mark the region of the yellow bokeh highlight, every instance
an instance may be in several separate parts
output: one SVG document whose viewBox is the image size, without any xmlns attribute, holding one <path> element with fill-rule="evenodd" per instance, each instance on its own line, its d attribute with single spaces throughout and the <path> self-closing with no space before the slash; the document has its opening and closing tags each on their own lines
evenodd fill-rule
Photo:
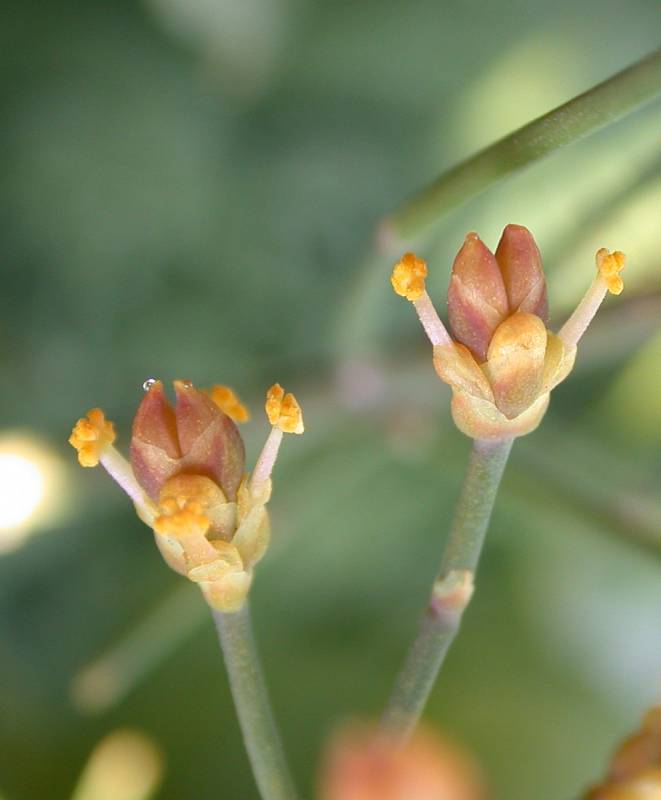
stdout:
<svg viewBox="0 0 661 800">
<path fill-rule="evenodd" d="M 144 733 L 122 728 L 111 733 L 95 747 L 84 769 L 73 796 L 71 800 L 146 800 L 153 797 L 162 780 L 163 772 L 163 758 L 155 744 Z"/>
<path fill-rule="evenodd" d="M 64 477 L 63 465 L 46 444 L 27 432 L 9 432 L 0 435 L 0 554 L 13 551 L 22 545 L 34 530 L 47 524 L 53 524 L 60 515 Z"/>
<path fill-rule="evenodd" d="M 35 462 L 22 455 L 14 453 L 0 453 L 0 530 L 20 525 L 30 518 L 41 503 L 45 492 L 45 477 L 42 471 Z"/>
</svg>

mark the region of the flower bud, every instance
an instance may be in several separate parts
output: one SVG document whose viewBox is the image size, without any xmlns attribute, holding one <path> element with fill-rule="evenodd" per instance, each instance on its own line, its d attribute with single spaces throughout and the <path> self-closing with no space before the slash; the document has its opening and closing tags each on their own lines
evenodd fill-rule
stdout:
<svg viewBox="0 0 661 800">
<path fill-rule="evenodd" d="M 233 421 L 204 393 L 185 382 L 175 381 L 176 403 L 174 408 L 170 405 L 160 381 L 155 381 L 148 390 L 139 407 L 134 420 L 131 444 L 131 463 L 137 480 L 153 500 L 157 500 L 161 490 L 168 480 L 176 474 L 189 473 L 208 476 L 220 486 L 228 499 L 234 500 L 245 468 L 245 452 L 241 437 Z"/>
<path fill-rule="evenodd" d="M 114 446 L 115 430 L 100 409 L 93 409 L 75 425 L 69 440 L 84 467 L 101 463 L 132 500 L 139 518 L 153 530 L 158 549 L 169 567 L 197 584 L 210 607 L 225 614 L 240 610 L 252 584 L 254 567 L 263 557 L 270 542 L 270 522 L 266 507 L 271 495 L 271 477 L 284 432 L 303 433 L 303 413 L 295 397 L 277 384 L 268 391 L 266 409 L 271 429 L 251 477 L 244 474 L 244 444 L 230 416 L 240 422 L 250 415 L 231 387 L 216 385 L 208 392 L 198 391 L 189 382 L 175 381 L 176 403 L 174 409 L 164 394 L 162 382 L 150 379 L 133 423 L 130 464 Z"/>
<path fill-rule="evenodd" d="M 626 261 L 624 253 L 603 248 L 596 253 L 597 273 L 589 289 L 569 319 L 556 335 L 547 329 L 548 306 L 546 286 L 540 253 L 530 232 L 522 226 L 506 225 L 494 256 L 474 232 L 468 234 L 454 261 L 448 293 L 449 320 L 453 338 L 448 333 L 425 288 L 426 263 L 412 253 L 407 253 L 394 267 L 391 280 L 394 290 L 411 301 L 432 346 L 435 369 L 440 378 L 453 388 L 452 412 L 457 428 L 474 439 L 503 440 L 527 434 L 537 427 L 548 408 L 550 391 L 568 375 L 574 364 L 577 344 L 607 293 L 619 294 L 623 287 L 621 273 Z"/>
<path fill-rule="evenodd" d="M 485 796 L 478 769 L 472 759 L 457 747 L 429 729 L 418 730 L 403 748 L 372 727 L 353 725 L 339 732 L 331 743 L 322 766 L 319 788 L 319 800 L 482 800 Z"/>
</svg>

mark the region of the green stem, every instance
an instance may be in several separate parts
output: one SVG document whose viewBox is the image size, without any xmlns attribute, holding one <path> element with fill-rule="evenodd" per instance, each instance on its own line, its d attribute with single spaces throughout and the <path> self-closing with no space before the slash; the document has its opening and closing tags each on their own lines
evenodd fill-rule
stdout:
<svg viewBox="0 0 661 800">
<path fill-rule="evenodd" d="M 661 94 L 661 49 L 566 103 L 527 124 L 446 172 L 392 214 L 386 223 L 390 232 L 397 238 L 407 241 L 421 234 L 443 214 L 484 190 L 501 178 L 586 135 L 618 119 Z"/>
<path fill-rule="evenodd" d="M 220 640 L 232 692 L 245 744 L 256 782 L 263 800 L 295 800 L 297 796 L 273 716 L 253 635 L 248 601 L 242 609 L 234 613 L 212 612 Z"/>
<path fill-rule="evenodd" d="M 475 440 L 452 524 L 442 557 L 439 572 L 432 589 L 431 596 L 418 633 L 398 678 L 382 720 L 383 728 L 403 742 L 407 739 L 420 719 L 446 654 L 458 630 L 462 616 L 471 596 L 474 576 L 498 489 L 512 445 L 512 440 L 494 442 Z"/>
</svg>

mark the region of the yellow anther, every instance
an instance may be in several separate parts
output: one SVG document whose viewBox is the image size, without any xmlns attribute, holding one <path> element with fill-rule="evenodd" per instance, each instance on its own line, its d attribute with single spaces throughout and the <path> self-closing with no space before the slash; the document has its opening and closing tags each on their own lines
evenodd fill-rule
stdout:
<svg viewBox="0 0 661 800">
<path fill-rule="evenodd" d="M 248 421 L 250 417 L 249 409 L 241 402 L 236 394 L 230 387 L 222 385 L 215 385 L 209 390 L 209 394 L 216 405 L 228 416 L 235 421 L 241 423 Z"/>
<path fill-rule="evenodd" d="M 209 518 L 201 512 L 201 508 L 198 503 L 190 502 L 184 502 L 183 507 L 173 498 L 167 498 L 161 505 L 160 509 L 163 514 L 154 521 L 154 529 L 156 533 L 180 539 L 190 536 L 205 536 L 211 525 Z"/>
<path fill-rule="evenodd" d="M 98 465 L 103 449 L 114 442 L 116 437 L 113 423 L 107 420 L 103 411 L 97 407 L 88 411 L 87 416 L 78 420 L 72 431 L 68 441 L 77 450 L 79 463 L 84 467 L 93 467 Z"/>
<path fill-rule="evenodd" d="M 218 507 L 226 503 L 226 499 L 221 489 L 208 477 L 198 475 L 180 474 L 170 479 L 161 490 L 158 507 L 160 514 L 153 523 L 154 530 L 160 534 L 180 539 L 192 536 L 204 536 L 208 533 L 217 514 Z"/>
<path fill-rule="evenodd" d="M 391 276 L 391 283 L 394 290 L 397 294 L 413 302 L 419 299 L 425 291 L 425 280 L 428 272 L 426 261 L 420 258 L 411 252 L 406 252 L 395 266 Z"/>
<path fill-rule="evenodd" d="M 266 413 L 271 425 L 280 428 L 283 432 L 301 434 L 304 430 L 302 411 L 294 395 L 290 393 L 286 393 L 280 385 L 276 383 L 267 392 L 265 407 Z"/>
<path fill-rule="evenodd" d="M 626 261 L 626 257 L 624 253 L 620 251 L 609 252 L 606 248 L 601 248 L 596 255 L 596 262 L 598 271 L 606 283 L 609 292 L 618 296 L 622 291 L 624 286 L 623 281 L 619 273 L 624 268 Z"/>
</svg>

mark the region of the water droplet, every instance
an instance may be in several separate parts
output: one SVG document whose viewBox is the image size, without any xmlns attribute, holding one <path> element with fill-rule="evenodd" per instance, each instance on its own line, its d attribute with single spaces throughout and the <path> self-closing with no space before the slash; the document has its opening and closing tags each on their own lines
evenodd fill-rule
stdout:
<svg viewBox="0 0 661 800">
<path fill-rule="evenodd" d="M 181 381 L 183 388 L 188 389 L 193 388 L 193 385 L 191 381 L 189 381 L 183 380 L 185 381 Z"/>
<path fill-rule="evenodd" d="M 155 378 L 149 378 L 143 382 L 143 391 L 148 392 L 157 381 Z"/>
</svg>

